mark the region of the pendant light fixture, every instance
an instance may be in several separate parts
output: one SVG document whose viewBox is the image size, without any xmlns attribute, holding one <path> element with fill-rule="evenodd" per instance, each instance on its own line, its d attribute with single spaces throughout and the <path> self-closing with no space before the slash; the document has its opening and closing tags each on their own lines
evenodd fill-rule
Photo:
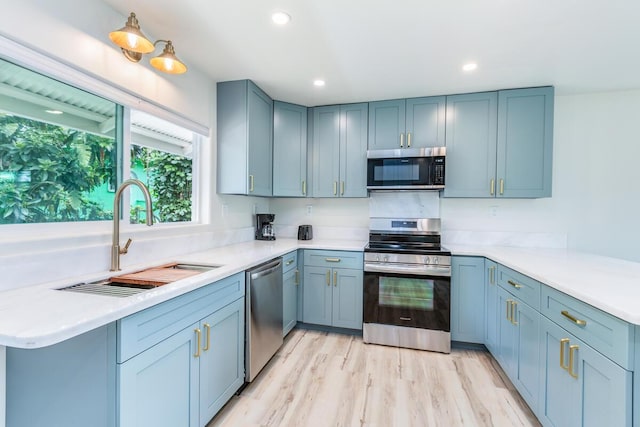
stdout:
<svg viewBox="0 0 640 427">
<path fill-rule="evenodd" d="M 170 74 L 181 74 L 187 71 L 186 65 L 177 58 L 175 54 L 175 50 L 170 40 L 158 40 L 152 43 L 142 32 L 138 21 L 135 14 L 132 11 L 124 27 L 114 31 L 109 34 L 111 41 L 120 47 L 125 57 L 133 62 L 139 62 L 144 54 L 152 53 L 155 49 L 156 45 L 161 42 L 165 44 L 163 52 L 150 60 L 151 65 L 158 70 Z"/>
</svg>

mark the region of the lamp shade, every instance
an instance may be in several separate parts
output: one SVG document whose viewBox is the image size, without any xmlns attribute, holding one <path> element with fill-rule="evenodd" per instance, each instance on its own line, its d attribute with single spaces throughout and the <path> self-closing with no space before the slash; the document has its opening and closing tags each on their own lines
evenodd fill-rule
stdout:
<svg viewBox="0 0 640 427">
<path fill-rule="evenodd" d="M 163 53 L 153 58 L 149 61 L 153 67 L 163 72 L 171 74 L 181 74 L 187 71 L 187 66 L 176 57 L 174 48 L 171 41 L 167 41 Z"/>
<path fill-rule="evenodd" d="M 118 46 L 125 50 L 138 53 L 149 53 L 154 51 L 154 44 L 146 38 L 142 32 L 141 32 L 139 23 L 134 13 L 131 13 L 124 27 L 109 34 L 109 38 Z"/>
</svg>

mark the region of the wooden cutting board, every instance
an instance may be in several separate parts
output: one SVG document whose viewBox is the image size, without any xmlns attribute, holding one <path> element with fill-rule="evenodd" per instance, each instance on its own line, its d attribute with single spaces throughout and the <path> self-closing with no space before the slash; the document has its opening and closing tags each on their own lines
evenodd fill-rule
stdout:
<svg viewBox="0 0 640 427">
<path fill-rule="evenodd" d="M 133 273 L 131 273 L 113 277 L 108 280 L 111 282 L 118 282 L 139 285 L 144 285 L 159 286 L 195 275 L 202 273 L 203 271 L 171 268 L 178 264 L 175 263 L 156 267 Z"/>
</svg>

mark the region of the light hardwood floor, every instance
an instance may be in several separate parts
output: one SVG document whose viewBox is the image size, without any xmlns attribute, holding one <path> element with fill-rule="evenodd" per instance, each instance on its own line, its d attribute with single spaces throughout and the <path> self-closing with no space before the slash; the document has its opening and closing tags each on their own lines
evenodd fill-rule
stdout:
<svg viewBox="0 0 640 427">
<path fill-rule="evenodd" d="M 454 349 L 450 355 L 415 350 L 364 344 L 361 337 L 299 329 L 295 329 L 288 336 L 283 346 L 261 373 L 257 379 L 229 402 L 207 427 L 226 426 L 349 426 L 539 426 L 537 420 L 487 351 Z"/>
</svg>

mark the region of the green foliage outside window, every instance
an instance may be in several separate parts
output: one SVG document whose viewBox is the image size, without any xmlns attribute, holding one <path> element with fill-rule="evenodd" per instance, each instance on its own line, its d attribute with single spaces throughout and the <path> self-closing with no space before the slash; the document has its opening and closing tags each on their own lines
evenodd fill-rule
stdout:
<svg viewBox="0 0 640 427">
<path fill-rule="evenodd" d="M 0 114 L 0 224 L 33 223 L 71 221 L 103 220 L 112 218 L 112 212 L 105 211 L 100 204 L 90 199 L 88 195 L 90 190 L 105 183 L 115 182 L 114 158 L 115 152 L 113 139 L 98 136 L 84 132 L 14 116 Z"/>
</svg>

